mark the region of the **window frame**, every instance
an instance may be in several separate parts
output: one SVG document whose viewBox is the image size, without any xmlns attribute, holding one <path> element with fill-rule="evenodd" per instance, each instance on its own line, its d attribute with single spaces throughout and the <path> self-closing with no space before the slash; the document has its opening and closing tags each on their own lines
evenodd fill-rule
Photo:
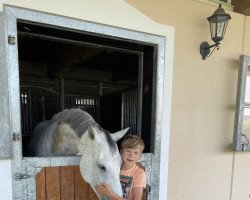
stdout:
<svg viewBox="0 0 250 200">
<path fill-rule="evenodd" d="M 154 183 L 151 187 L 150 199 L 153 200 L 159 199 L 161 195 L 165 192 L 161 186 L 163 182 L 165 185 L 167 179 L 162 179 L 167 176 L 165 167 L 167 166 L 166 157 L 168 157 L 168 151 L 164 151 L 164 157 L 162 154 L 163 150 L 167 150 L 166 145 L 161 145 L 169 140 L 162 141 L 162 138 L 168 139 L 168 123 L 165 121 L 169 121 L 171 100 L 171 90 L 164 92 L 164 87 L 170 88 L 171 82 L 171 66 L 165 67 L 165 56 L 169 58 L 172 56 L 173 38 L 171 34 L 167 40 L 165 36 L 157 35 L 106 25 L 50 14 L 18 7 L 4 6 L 4 21 L 6 30 L 4 33 L 3 41 L 5 45 L 4 51 L 7 55 L 5 68 L 7 70 L 5 79 L 0 81 L 4 83 L 7 89 L 5 97 L 8 100 L 6 106 L 6 116 L 10 118 L 8 123 L 9 129 L 3 139 L 11 139 L 10 144 L 10 150 L 13 151 L 11 163 L 12 167 L 12 182 L 13 186 L 12 190 L 14 199 L 35 199 L 36 191 L 35 176 L 43 167 L 54 166 L 62 166 L 75 165 L 79 164 L 80 156 L 56 157 L 22 157 L 21 127 L 20 123 L 21 119 L 20 114 L 20 98 L 19 75 L 17 41 L 17 20 L 30 21 L 36 23 L 40 23 L 78 30 L 79 29 L 105 35 L 112 37 L 117 37 L 140 42 L 153 44 L 157 46 L 156 64 L 153 76 L 154 93 L 155 104 L 153 108 L 153 119 L 155 136 L 154 141 L 155 146 L 154 153 L 143 154 L 141 160 L 146 169 L 147 179 L 150 183 Z M 19 139 L 12 141 L 12 137 L 9 133 L 19 133 Z M 8 36 L 13 36 L 15 43 L 6 44 Z M 164 75 L 166 70 L 169 76 Z M 167 56 L 166 52 L 172 54 Z M 168 101 L 169 105 L 166 105 L 166 100 Z M 165 47 L 168 41 L 168 48 Z M 172 30 L 167 30 L 172 34 Z M 0 108 L 4 108 L 1 104 Z"/>
<path fill-rule="evenodd" d="M 241 54 L 239 61 L 238 79 L 237 88 L 236 102 L 235 109 L 234 131 L 233 142 L 233 149 L 236 151 L 245 151 L 250 150 L 250 145 L 248 141 L 248 139 L 246 135 L 242 134 L 243 130 L 244 110 L 244 108 L 248 105 L 245 101 L 246 87 L 247 81 L 248 69 L 250 66 L 250 56 L 242 55 Z M 243 139 L 247 141 L 243 143 Z"/>
</svg>

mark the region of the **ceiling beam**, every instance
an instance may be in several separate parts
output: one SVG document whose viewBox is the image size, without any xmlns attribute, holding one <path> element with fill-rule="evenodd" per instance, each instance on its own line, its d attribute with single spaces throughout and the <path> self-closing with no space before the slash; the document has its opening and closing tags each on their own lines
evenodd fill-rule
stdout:
<svg viewBox="0 0 250 200">
<path fill-rule="evenodd" d="M 233 3 L 232 3 L 234 7 L 234 11 L 237 12 L 242 13 L 247 9 L 249 9 L 250 5 L 250 1 L 248 0 L 236 0 L 238 1 L 233 1 Z"/>
<path fill-rule="evenodd" d="M 51 76 L 59 75 L 62 73 L 67 71 L 73 69 L 73 67 L 89 60 L 94 58 L 102 53 L 102 50 L 100 49 L 85 47 L 76 47 L 69 51 L 68 51 L 58 59 L 53 62 L 55 64 L 50 65 L 48 69 L 48 74 L 53 75 Z"/>
<path fill-rule="evenodd" d="M 250 6 L 248 7 L 243 11 L 242 10 L 242 14 L 249 16 L 250 16 Z"/>
</svg>

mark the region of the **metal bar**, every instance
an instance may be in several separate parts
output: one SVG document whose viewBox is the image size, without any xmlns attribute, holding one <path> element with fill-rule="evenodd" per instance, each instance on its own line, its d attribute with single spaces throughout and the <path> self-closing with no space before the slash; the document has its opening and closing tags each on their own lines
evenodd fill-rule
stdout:
<svg viewBox="0 0 250 200">
<path fill-rule="evenodd" d="M 158 72 L 159 68 L 157 67 L 159 64 L 159 54 L 158 56 L 160 49 L 159 51 L 159 46 L 154 46 L 153 59 L 153 71 L 152 90 L 152 101 L 155 99 L 159 99 L 159 95 L 157 98 L 157 90 L 159 90 L 158 83 L 159 71 Z M 157 119 L 158 116 L 157 116 L 152 113 L 157 113 L 157 106 L 160 107 L 157 104 L 152 102 L 151 107 L 152 112 L 151 121 L 151 133 L 155 133 L 156 129 L 156 125 L 158 120 Z M 150 152 L 153 152 L 157 151 L 155 147 L 156 147 L 157 141 L 156 143 L 157 138 L 157 134 L 151 134 Z M 162 83 L 162 88 L 164 88 L 164 80 Z M 165 71 L 163 67 L 161 74 L 162 73 Z M 161 98 L 163 93 L 161 94 Z"/>
<path fill-rule="evenodd" d="M 143 59 L 144 55 L 142 52 L 139 56 L 138 67 L 138 96 L 137 94 L 138 101 L 137 106 L 138 104 L 137 111 L 137 133 L 141 138 L 141 132 L 142 116 L 142 100 L 143 84 Z"/>
<path fill-rule="evenodd" d="M 29 114 L 28 119 L 29 117 L 29 123 L 33 125 L 33 122 L 34 120 L 32 116 L 33 111 L 32 104 L 32 100 L 31 93 L 29 90 L 28 95 L 27 102 L 29 110 Z M 27 131 L 31 132 L 33 130 L 34 126 L 32 126 L 26 125 L 30 128 L 27 129 Z"/>
<path fill-rule="evenodd" d="M 121 129 L 122 129 L 126 128 L 123 126 L 125 126 L 124 119 L 124 105 L 125 107 L 124 96 L 125 96 L 123 92 L 122 94 L 122 100 L 121 105 L 122 103 L 121 108 Z"/>
<path fill-rule="evenodd" d="M 64 110 L 65 108 L 65 92 L 64 85 L 65 87 L 64 83 L 64 79 L 62 76 L 60 80 L 61 80 L 61 110 Z"/>
<path fill-rule="evenodd" d="M 46 115 L 45 104 L 46 98 L 43 90 L 41 98 L 42 102 L 42 120 L 44 121 L 46 119 Z M 39 111 L 38 112 L 39 114 Z"/>
<path fill-rule="evenodd" d="M 110 84 L 106 82 L 102 82 L 102 88 L 105 89 L 112 89 L 117 90 L 115 89 L 120 89 L 120 87 L 131 87 L 131 85 L 125 84 L 116 84 L 117 87 L 104 86 L 103 84 Z M 65 86 L 70 86 L 87 87 L 98 88 L 99 86 L 95 83 L 97 82 L 93 82 L 94 84 L 95 85 L 82 84 L 66 83 L 65 82 Z M 59 82 L 45 81 L 29 80 L 23 80 L 20 82 L 31 82 L 36 83 L 51 84 L 58 85 L 62 84 Z M 67 81 L 69 80 L 68 78 Z M 21 87 L 23 86 L 22 84 Z"/>
<path fill-rule="evenodd" d="M 102 82 L 99 82 L 98 86 L 99 92 L 99 96 L 102 96 L 103 94 L 103 86 Z"/>
<path fill-rule="evenodd" d="M 55 91 L 44 87 L 32 85 L 21 85 L 20 88 L 24 88 L 22 87 L 27 88 L 25 87 L 31 88 L 35 88 L 40 89 L 54 93 L 58 95 L 59 95 L 61 94 Z"/>
<path fill-rule="evenodd" d="M 46 40 L 61 42 L 61 43 L 74 44 L 78 46 L 94 47 L 97 48 L 97 47 L 101 49 L 109 49 L 118 51 L 128 53 L 135 54 L 139 54 L 142 52 L 140 51 L 125 49 L 117 47 L 112 47 L 107 45 L 99 44 L 95 44 L 87 42 L 81 41 L 72 40 L 68 39 L 60 38 L 57 37 L 40 34 L 34 33 L 29 33 L 21 31 L 18 31 L 18 35 L 23 36 L 29 36 L 33 38 L 48 39 Z"/>
</svg>

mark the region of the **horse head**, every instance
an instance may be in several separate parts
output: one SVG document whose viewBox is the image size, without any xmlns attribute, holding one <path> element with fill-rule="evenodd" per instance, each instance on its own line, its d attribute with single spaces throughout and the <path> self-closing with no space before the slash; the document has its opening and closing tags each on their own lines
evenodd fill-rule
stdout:
<svg viewBox="0 0 250 200">
<path fill-rule="evenodd" d="M 107 131 L 103 130 L 99 125 L 91 125 L 86 133 L 82 137 L 80 141 L 84 143 L 83 146 L 85 147 L 79 150 L 82 155 L 80 166 L 81 173 L 86 182 L 88 182 L 95 191 L 95 185 L 104 184 L 108 184 L 111 188 L 113 192 L 122 197 L 122 191 L 119 177 L 120 169 L 122 161 L 116 142 L 121 138 L 122 138 L 129 128 L 122 130 L 112 134 Z M 105 199 L 104 197 L 100 197 L 98 198 Z"/>
</svg>

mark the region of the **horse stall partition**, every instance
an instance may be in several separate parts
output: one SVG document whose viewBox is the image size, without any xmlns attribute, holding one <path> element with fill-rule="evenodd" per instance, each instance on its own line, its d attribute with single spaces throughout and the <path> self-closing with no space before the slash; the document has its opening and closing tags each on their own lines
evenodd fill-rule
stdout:
<svg viewBox="0 0 250 200">
<path fill-rule="evenodd" d="M 13 135 L 13 157 L 12 161 L 13 169 L 13 199 L 35 199 L 37 194 L 42 195 L 37 199 L 43 199 L 45 195 L 50 195 L 46 189 L 47 181 L 54 175 L 60 176 L 60 189 L 67 183 L 73 181 L 72 177 L 62 178 L 74 173 L 74 183 L 81 178 L 75 167 L 65 167 L 79 165 L 81 156 L 41 157 L 29 157 L 27 150 L 29 140 L 36 125 L 40 122 L 51 119 L 53 115 L 67 108 L 79 108 L 90 113 L 103 128 L 113 132 L 129 126 L 131 127 L 130 134 L 139 134 L 145 142 L 146 147 L 141 159 L 141 163 L 145 168 L 148 184 L 151 188 L 151 193 L 146 197 L 151 200 L 158 199 L 159 192 L 160 172 L 161 132 L 162 101 L 163 83 L 165 38 L 150 34 L 63 17 L 15 7 L 6 6 L 4 9 L 6 21 L 6 33 L 8 33 L 8 83 L 9 93 L 7 94 L 9 101 L 10 128 Z M 68 190 L 54 189 L 57 195 L 66 191 L 70 193 L 73 189 L 68 186 Z M 86 184 L 81 184 L 89 194 L 83 194 L 93 196 Z M 74 192 L 78 191 L 77 186 L 74 184 Z"/>
<path fill-rule="evenodd" d="M 33 131 L 37 124 L 41 122 L 41 121 L 50 120 L 54 114 L 56 114 L 61 111 L 62 107 L 62 96 L 58 93 L 50 89 L 50 90 L 45 87 L 42 87 L 34 84 L 35 80 L 32 86 L 23 85 L 21 84 L 20 92 L 21 108 L 22 139 L 23 151 L 24 156 L 29 155 L 29 152 L 27 152 L 27 148 L 31 136 Z M 93 116 L 93 118 L 98 119 L 99 117 L 99 97 L 92 96 L 74 95 L 64 95 L 64 106 L 66 109 L 75 108 L 79 108 L 87 112 Z"/>
</svg>

